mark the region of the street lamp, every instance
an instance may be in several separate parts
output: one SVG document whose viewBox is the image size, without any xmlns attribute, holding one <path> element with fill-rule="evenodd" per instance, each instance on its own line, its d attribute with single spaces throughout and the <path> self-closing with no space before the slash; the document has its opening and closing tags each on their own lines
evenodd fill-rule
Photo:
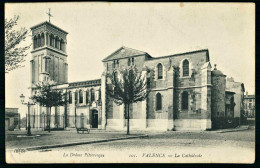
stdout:
<svg viewBox="0 0 260 168">
<path fill-rule="evenodd" d="M 35 105 L 35 103 L 31 103 L 29 100 L 27 103 L 24 103 L 25 96 L 22 94 L 21 93 L 20 100 L 21 98 L 21 103 L 25 105 L 27 105 L 28 109 L 28 123 L 27 136 L 31 136 L 31 132 L 30 119 L 30 106 Z"/>
</svg>

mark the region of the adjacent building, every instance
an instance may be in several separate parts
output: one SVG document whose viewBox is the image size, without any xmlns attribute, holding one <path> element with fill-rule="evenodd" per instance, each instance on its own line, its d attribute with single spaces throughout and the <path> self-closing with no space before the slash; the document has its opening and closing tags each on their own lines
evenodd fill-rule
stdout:
<svg viewBox="0 0 260 168">
<path fill-rule="evenodd" d="M 5 130 L 12 131 L 14 131 L 14 129 L 20 129 L 20 125 L 19 120 L 20 122 L 20 116 L 18 112 L 18 108 L 5 108 Z"/>
<path fill-rule="evenodd" d="M 248 92 L 246 92 L 246 94 L 244 98 L 245 112 L 248 118 L 255 118 L 255 95 L 248 95 Z"/>
<path fill-rule="evenodd" d="M 243 118 L 244 114 L 244 94 L 245 90 L 244 85 L 243 83 L 234 81 L 235 80 L 231 77 L 229 78 L 227 78 L 226 89 L 228 91 L 234 92 L 234 104 L 235 102 L 234 111 L 234 120 L 236 123 L 236 125 L 240 125 L 241 123 L 241 118 Z"/>
</svg>

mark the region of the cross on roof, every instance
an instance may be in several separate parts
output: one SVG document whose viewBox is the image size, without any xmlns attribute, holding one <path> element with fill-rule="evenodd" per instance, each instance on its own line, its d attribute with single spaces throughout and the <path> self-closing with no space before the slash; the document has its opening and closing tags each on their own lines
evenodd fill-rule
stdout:
<svg viewBox="0 0 260 168">
<path fill-rule="evenodd" d="M 53 17 L 50 12 L 50 9 L 49 7 L 49 12 L 47 13 L 46 13 L 49 17 L 49 23 L 50 21 L 50 17 Z"/>
</svg>

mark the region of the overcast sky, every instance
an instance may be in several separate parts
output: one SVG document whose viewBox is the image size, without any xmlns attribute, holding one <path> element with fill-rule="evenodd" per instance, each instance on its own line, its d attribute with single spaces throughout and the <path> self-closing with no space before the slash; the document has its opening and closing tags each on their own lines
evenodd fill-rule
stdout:
<svg viewBox="0 0 260 168">
<path fill-rule="evenodd" d="M 69 33 L 67 37 L 68 68 L 68 82 L 81 81 L 100 78 L 103 68 L 101 60 L 116 50 L 123 45 L 128 47 L 147 52 L 152 56 L 156 57 L 191 51 L 201 49 L 209 49 L 210 60 L 213 68 L 216 63 L 218 68 L 228 77 L 233 77 L 236 81 L 244 83 L 246 91 L 253 95 L 255 88 L 255 9 L 253 3 L 228 3 L 224 4 L 218 3 L 199 3 L 101 3 L 32 3 L 6 4 L 5 9 L 5 18 L 10 18 L 16 15 L 21 16 L 17 26 L 29 28 L 44 21 L 48 21 L 48 8 L 51 8 L 51 13 L 54 17 L 51 18 L 51 22 Z M 30 67 L 29 60 L 31 59 L 30 50 L 24 67 L 13 71 L 5 75 L 6 87 L 6 107 L 18 107 L 22 115 L 27 109 L 20 104 L 20 94 L 30 95 L 28 89 L 30 82 Z M 32 38 L 28 37 L 26 43 L 30 43 Z"/>
</svg>

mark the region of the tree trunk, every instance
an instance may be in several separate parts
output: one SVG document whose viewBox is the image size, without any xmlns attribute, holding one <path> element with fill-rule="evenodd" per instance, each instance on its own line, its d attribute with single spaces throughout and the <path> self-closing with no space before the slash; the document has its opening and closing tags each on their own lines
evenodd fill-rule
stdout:
<svg viewBox="0 0 260 168">
<path fill-rule="evenodd" d="M 64 127 L 67 128 L 68 123 L 67 122 L 67 104 L 65 104 L 65 106 L 64 111 L 65 109 L 64 114 L 64 121 L 65 119 L 64 123 Z M 67 103 L 67 100 L 66 101 Z"/>
<path fill-rule="evenodd" d="M 68 102 L 67 97 L 68 93 L 67 95 L 67 90 L 66 88 L 66 93 L 65 100 L 66 102 L 64 110 L 64 121 L 65 119 L 63 126 L 64 124 L 64 128 L 67 128 L 68 123 L 67 122 L 67 100 Z"/>
<path fill-rule="evenodd" d="M 129 126 L 130 128 L 129 117 L 130 119 L 129 115 L 130 117 L 129 112 L 129 104 L 127 104 L 127 135 L 131 134 L 130 133 Z"/>
<path fill-rule="evenodd" d="M 77 118 L 76 113 L 76 103 L 75 105 L 75 128 L 77 128 L 77 124 L 76 123 L 77 119 L 76 116 Z"/>
<path fill-rule="evenodd" d="M 57 107 L 55 107 L 55 125 L 57 129 L 58 127 L 58 120 L 57 111 Z"/>
<path fill-rule="evenodd" d="M 49 124 L 49 107 L 47 107 L 46 110 L 46 128 L 44 129 L 45 131 L 48 130 Z"/>
<path fill-rule="evenodd" d="M 50 107 L 48 121 L 48 132 L 50 132 L 50 128 L 51 118 L 51 107 Z"/>
</svg>

